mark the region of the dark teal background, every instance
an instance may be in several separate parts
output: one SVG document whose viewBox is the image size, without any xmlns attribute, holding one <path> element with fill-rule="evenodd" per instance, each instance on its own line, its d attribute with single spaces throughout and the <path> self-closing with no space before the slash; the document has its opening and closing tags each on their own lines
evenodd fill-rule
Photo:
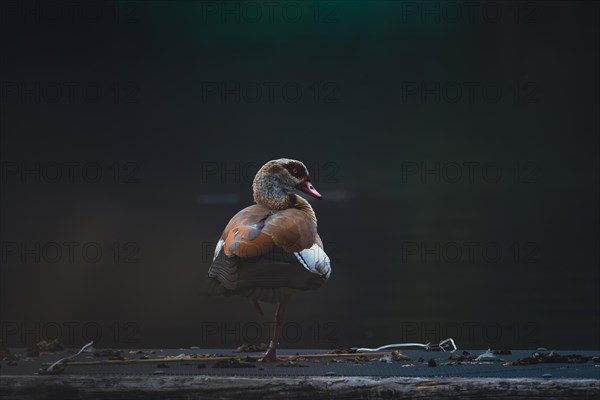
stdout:
<svg viewBox="0 0 600 400">
<path fill-rule="evenodd" d="M 10 345 L 26 346 L 39 339 L 57 337 L 74 347 L 93 337 L 99 346 L 232 347 L 248 341 L 268 340 L 270 315 L 260 319 L 242 299 L 204 297 L 199 293 L 215 243 L 232 214 L 252 203 L 250 183 L 258 167 L 272 158 L 289 157 L 305 161 L 325 199 L 313 204 L 333 270 L 331 280 L 320 290 L 299 295 L 290 305 L 283 347 L 377 346 L 397 342 L 434 342 L 452 336 L 462 348 L 600 348 L 600 275 L 598 267 L 598 70 L 599 8 L 596 2 L 418 2 L 414 1 L 250 2 L 2 2 L 1 8 L 1 254 L 0 335 Z"/>
</svg>

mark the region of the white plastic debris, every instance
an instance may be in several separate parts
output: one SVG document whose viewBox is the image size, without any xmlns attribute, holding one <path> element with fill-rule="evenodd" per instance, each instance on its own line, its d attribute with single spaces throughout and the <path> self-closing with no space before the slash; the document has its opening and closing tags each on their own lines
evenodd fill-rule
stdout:
<svg viewBox="0 0 600 400">
<path fill-rule="evenodd" d="M 454 340 L 450 338 L 440 341 L 438 345 L 429 343 L 425 344 L 417 343 L 410 343 L 392 344 L 383 346 L 376 348 L 356 348 L 355 350 L 358 352 L 375 352 L 391 348 L 400 347 L 421 347 L 427 350 L 439 349 L 446 352 L 449 348 L 453 349 L 449 351 L 452 353 L 457 350 Z"/>
<path fill-rule="evenodd" d="M 479 355 L 479 356 L 475 358 L 475 361 L 490 361 L 496 359 L 496 357 L 492 352 L 490 348 L 483 353 Z"/>
</svg>

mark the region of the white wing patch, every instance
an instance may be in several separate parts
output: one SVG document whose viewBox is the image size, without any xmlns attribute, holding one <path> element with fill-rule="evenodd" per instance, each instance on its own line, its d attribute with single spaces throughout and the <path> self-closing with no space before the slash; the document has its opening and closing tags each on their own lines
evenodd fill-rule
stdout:
<svg viewBox="0 0 600 400">
<path fill-rule="evenodd" d="M 214 253 L 213 262 L 219 254 L 224 245 L 225 241 L 222 239 L 220 239 L 217 244 Z"/>
<path fill-rule="evenodd" d="M 321 275 L 325 275 L 326 280 L 330 276 L 331 272 L 330 259 L 322 248 L 315 243 L 311 248 L 296 252 L 294 254 L 300 263 L 309 271 Z"/>
</svg>

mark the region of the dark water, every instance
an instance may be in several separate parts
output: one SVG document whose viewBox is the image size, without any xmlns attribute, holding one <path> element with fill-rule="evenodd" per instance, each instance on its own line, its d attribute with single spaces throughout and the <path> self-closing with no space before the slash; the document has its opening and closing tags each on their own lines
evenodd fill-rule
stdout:
<svg viewBox="0 0 600 400">
<path fill-rule="evenodd" d="M 463 348 L 599 348 L 598 183 L 598 4 L 591 2 L 474 3 L 416 2 L 285 2 L 273 7 L 270 3 L 162 2 L 126 2 L 83 5 L 2 5 L 1 162 L 1 336 L 12 347 L 56 337 L 74 347 L 92 338 L 105 347 L 233 347 L 245 342 L 268 341 L 272 308 L 261 318 L 241 299 L 204 297 L 199 294 L 217 239 L 231 215 L 252 202 L 250 185 L 257 169 L 270 158 L 293 157 L 306 163 L 324 200 L 313 204 L 334 274 L 319 291 L 303 293 L 290 303 L 283 343 L 289 347 L 376 346 L 404 341 L 426 343 L 453 336 Z"/>
</svg>

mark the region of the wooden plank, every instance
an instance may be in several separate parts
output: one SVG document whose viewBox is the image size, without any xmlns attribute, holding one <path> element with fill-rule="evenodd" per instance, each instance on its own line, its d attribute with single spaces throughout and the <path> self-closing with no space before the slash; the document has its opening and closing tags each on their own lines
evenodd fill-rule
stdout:
<svg viewBox="0 0 600 400">
<path fill-rule="evenodd" d="M 309 400 L 318 399 L 410 399 L 418 398 L 437 399 L 459 398 L 470 399 L 493 399 L 522 398 L 527 400 L 576 398 L 581 399 L 600 399 L 600 381 L 589 379 L 547 379 L 459 378 L 445 378 L 441 379 L 396 377 L 392 378 L 352 377 L 267 377 L 181 376 L 72 376 L 0 376 L 0 398 L 20 400 L 39 399 L 88 399 L 97 400 L 110 398 L 137 399 L 185 399 L 189 400 L 236 399 L 274 399 L 279 398 Z"/>
</svg>

